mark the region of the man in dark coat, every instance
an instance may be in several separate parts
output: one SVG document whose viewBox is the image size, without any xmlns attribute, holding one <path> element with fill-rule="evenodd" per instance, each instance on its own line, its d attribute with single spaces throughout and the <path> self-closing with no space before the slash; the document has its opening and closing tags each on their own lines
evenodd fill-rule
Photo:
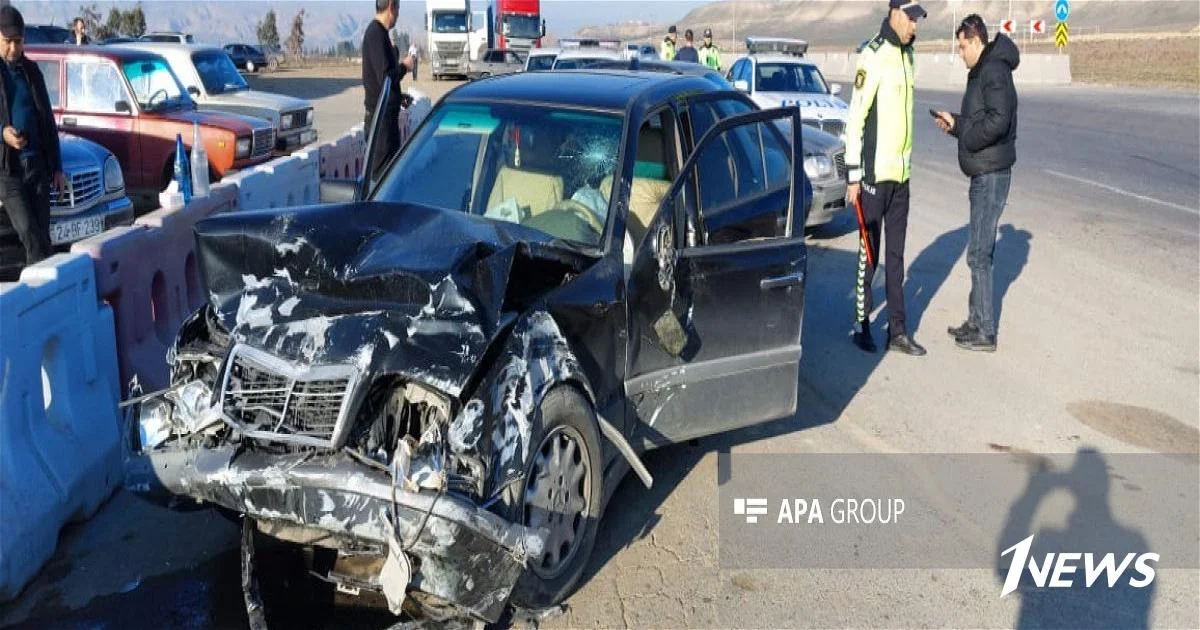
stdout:
<svg viewBox="0 0 1200 630">
<path fill-rule="evenodd" d="M 21 13 L 9 4 L 0 8 L 0 129 L 4 138 L 0 145 L 0 202 L 25 250 L 27 264 L 35 264 L 52 254 L 50 234 L 50 188 L 65 189 L 66 183 L 62 168 L 57 129 L 44 77 L 36 64 L 24 56 L 24 22 Z"/>
<path fill-rule="evenodd" d="M 980 16 L 973 14 L 964 19 L 956 31 L 959 53 L 969 70 L 968 79 L 960 113 L 936 112 L 936 122 L 940 129 L 958 138 L 958 157 L 961 170 L 970 178 L 970 215 L 967 260 L 971 275 L 971 288 L 968 320 L 959 326 L 947 330 L 961 348 L 978 351 L 994 351 L 996 347 L 996 326 L 993 299 L 993 256 L 999 219 L 1006 204 L 1011 181 L 1011 168 L 1016 160 L 1015 148 L 1018 100 L 1012 74 L 1019 64 L 1019 52 L 1014 42 L 1000 33 L 989 44 L 985 23 Z"/>
<path fill-rule="evenodd" d="M 413 66 L 413 59 L 410 55 L 399 62 L 397 51 L 389 36 L 389 32 L 396 24 L 398 11 L 397 0 L 376 0 L 376 16 L 366 29 L 362 46 L 362 75 L 365 92 L 364 132 L 370 135 L 372 118 L 386 78 L 394 79 L 389 99 L 383 106 L 384 121 L 377 142 L 377 148 L 373 162 L 364 166 L 368 169 L 368 178 L 379 171 L 399 148 L 401 137 L 399 126 L 399 118 L 403 97 L 399 83 Z"/>
</svg>

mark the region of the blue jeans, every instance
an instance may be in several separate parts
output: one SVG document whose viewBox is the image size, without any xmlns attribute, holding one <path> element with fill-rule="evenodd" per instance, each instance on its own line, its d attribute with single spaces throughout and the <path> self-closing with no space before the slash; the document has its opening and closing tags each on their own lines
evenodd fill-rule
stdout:
<svg viewBox="0 0 1200 630">
<path fill-rule="evenodd" d="M 996 332 L 993 298 L 993 257 L 999 220 L 1006 203 L 1011 181 L 1011 169 L 972 176 L 969 190 L 970 210 L 969 236 L 967 254 L 967 263 L 971 273 L 971 285 L 968 321 L 973 324 L 986 336 L 994 336 Z"/>
</svg>

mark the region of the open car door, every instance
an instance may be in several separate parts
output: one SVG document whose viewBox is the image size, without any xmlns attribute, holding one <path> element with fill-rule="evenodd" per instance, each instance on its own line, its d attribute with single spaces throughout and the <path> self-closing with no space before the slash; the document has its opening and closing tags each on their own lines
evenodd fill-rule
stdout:
<svg viewBox="0 0 1200 630">
<path fill-rule="evenodd" d="M 343 203 L 364 200 L 377 184 L 383 173 L 373 173 L 371 168 L 376 154 L 380 149 L 379 142 L 381 127 L 384 119 L 383 110 L 393 88 L 393 81 L 389 76 L 384 83 L 372 117 L 370 127 L 364 130 L 366 134 L 366 147 L 363 166 L 363 174 L 357 179 L 323 180 L 320 183 L 320 202 L 325 203 Z"/>
<path fill-rule="evenodd" d="M 715 123 L 697 144 L 648 227 L 647 235 L 635 253 L 629 288 L 630 355 L 625 390 L 637 413 L 634 447 L 650 448 L 792 415 L 796 410 L 807 251 L 803 236 L 805 195 L 799 113 L 795 107 L 735 115 Z"/>
</svg>

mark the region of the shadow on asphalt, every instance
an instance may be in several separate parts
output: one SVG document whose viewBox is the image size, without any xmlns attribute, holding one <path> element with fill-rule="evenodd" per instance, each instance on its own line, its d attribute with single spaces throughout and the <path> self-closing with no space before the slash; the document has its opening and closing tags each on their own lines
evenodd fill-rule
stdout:
<svg viewBox="0 0 1200 630">
<path fill-rule="evenodd" d="M 283 94 L 298 98 L 309 99 L 319 99 L 340 94 L 350 89 L 361 88 L 362 84 L 361 78 L 355 77 L 317 77 L 297 75 L 290 75 L 286 71 L 274 74 L 266 74 L 259 76 L 246 76 L 247 82 L 252 89 Z"/>
</svg>

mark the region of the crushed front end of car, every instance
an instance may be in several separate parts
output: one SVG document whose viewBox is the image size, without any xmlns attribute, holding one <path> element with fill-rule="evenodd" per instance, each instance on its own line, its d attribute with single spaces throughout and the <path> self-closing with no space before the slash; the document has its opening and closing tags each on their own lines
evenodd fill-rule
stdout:
<svg viewBox="0 0 1200 630">
<path fill-rule="evenodd" d="M 555 246 L 532 230 L 423 207 L 367 204 L 221 216 L 200 224 L 196 231 L 201 270 L 210 293 L 207 305 L 184 323 L 168 356 L 173 381 L 170 389 L 136 399 L 127 408 L 126 488 L 176 509 L 209 504 L 241 515 L 257 532 L 285 542 L 333 550 L 340 561 L 322 577 L 346 591 L 381 591 L 393 613 L 495 621 L 503 614 L 515 583 L 545 545 L 545 532 L 508 521 L 490 509 L 510 486 L 522 480 L 529 455 L 529 416 L 535 392 L 578 371 L 550 315 L 527 310 L 528 297 L 564 284 L 589 261 Z"/>
</svg>

